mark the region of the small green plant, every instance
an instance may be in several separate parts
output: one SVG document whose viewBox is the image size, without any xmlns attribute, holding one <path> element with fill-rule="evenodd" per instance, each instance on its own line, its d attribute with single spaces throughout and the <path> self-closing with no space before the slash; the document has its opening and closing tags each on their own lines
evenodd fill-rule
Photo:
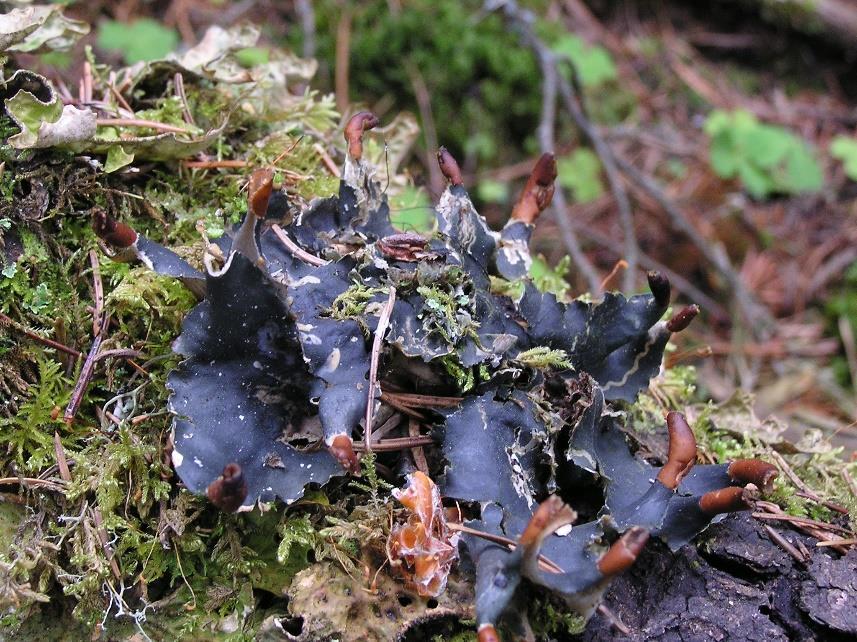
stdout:
<svg viewBox="0 0 857 642">
<path fill-rule="evenodd" d="M 557 159 L 558 183 L 570 191 L 575 201 L 579 203 L 587 203 L 595 200 L 602 195 L 604 189 L 601 174 L 601 163 L 597 155 L 591 150 L 587 148 L 578 148 L 566 156 Z"/>
<path fill-rule="evenodd" d="M 832 157 L 841 161 L 846 175 L 851 180 L 857 181 L 857 140 L 851 137 L 845 136 L 837 136 L 831 143 L 829 150 Z"/>
<path fill-rule="evenodd" d="M 579 76 L 581 84 L 585 87 L 596 87 L 606 82 L 617 80 L 618 75 L 616 67 L 611 55 L 607 50 L 599 46 L 589 46 L 579 36 L 572 34 L 562 34 L 555 42 L 552 48 L 557 55 L 568 58 L 574 65 Z"/>
<path fill-rule="evenodd" d="M 761 199 L 773 194 L 794 194 L 818 191 L 823 185 L 822 173 L 813 151 L 807 143 L 787 130 L 781 127 L 760 123 L 754 115 L 744 110 L 730 112 L 716 110 L 708 116 L 704 129 L 710 138 L 710 162 L 715 173 L 724 179 L 739 178 L 746 190 L 755 198 Z"/>
<path fill-rule="evenodd" d="M 162 58 L 175 49 L 179 41 L 178 34 L 172 29 L 165 27 L 155 20 L 147 18 L 142 18 L 129 23 L 110 20 L 102 22 L 99 26 L 97 32 L 97 46 L 104 50 L 121 52 L 126 63 L 131 64 L 142 61 L 148 61 Z"/>
</svg>

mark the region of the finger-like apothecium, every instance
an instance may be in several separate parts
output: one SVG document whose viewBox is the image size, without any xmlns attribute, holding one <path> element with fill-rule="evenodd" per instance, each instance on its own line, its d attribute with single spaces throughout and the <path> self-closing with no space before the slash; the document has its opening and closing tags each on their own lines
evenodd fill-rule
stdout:
<svg viewBox="0 0 857 642">
<path fill-rule="evenodd" d="M 646 529 L 639 527 L 633 527 L 622 535 L 598 561 L 598 570 L 604 575 L 609 577 L 623 572 L 629 568 L 636 560 L 649 538 L 649 533 Z"/>
<path fill-rule="evenodd" d="M 354 473 L 359 473 L 360 469 L 359 459 L 356 454 L 353 447 L 353 440 L 347 435 L 341 434 L 334 437 L 328 446 L 328 450 L 340 463 L 347 471 Z"/>
<path fill-rule="evenodd" d="M 367 110 L 356 114 L 349 120 L 345 128 L 344 134 L 348 147 L 348 152 L 351 158 L 356 161 L 361 160 L 363 151 L 363 134 L 364 132 L 377 126 L 380 122 L 377 116 Z"/>
<path fill-rule="evenodd" d="M 744 483 L 751 483 L 758 487 L 766 494 L 771 492 L 773 488 L 773 483 L 779 473 L 776 467 L 770 463 L 755 459 L 744 459 L 734 461 L 730 463 L 727 472 L 732 480 Z"/>
<path fill-rule="evenodd" d="M 128 225 L 111 217 L 102 209 L 97 209 L 93 211 L 93 228 L 98 236 L 111 246 L 118 249 L 127 248 L 133 245 L 136 241 L 138 237 L 137 233 Z"/>
<path fill-rule="evenodd" d="M 694 304 L 685 307 L 678 311 L 667 323 L 667 328 L 670 332 L 675 333 L 682 331 L 688 327 L 695 317 L 699 314 L 700 310 L 699 306 Z"/>
<path fill-rule="evenodd" d="M 658 306 L 663 307 L 667 306 L 670 302 L 671 290 L 671 285 L 669 279 L 659 271 L 651 271 L 647 273 L 647 278 L 650 290 Z"/>
<path fill-rule="evenodd" d="M 687 474 L 695 463 L 697 452 L 696 441 L 692 430 L 683 415 L 678 412 L 670 412 L 667 416 L 667 423 L 669 435 L 669 442 L 668 459 L 656 478 L 668 488 L 675 490 L 681 481 Z"/>
<path fill-rule="evenodd" d="M 552 153 L 545 153 L 538 160 L 513 210 L 511 218 L 525 222 L 532 225 L 541 213 L 550 205 L 554 192 L 557 173 L 555 157 Z"/>
<path fill-rule="evenodd" d="M 237 511 L 247 497 L 248 491 L 247 484 L 241 467 L 236 463 L 230 463 L 225 466 L 221 475 L 208 486 L 207 493 L 209 500 L 225 512 L 232 513 Z"/>
<path fill-rule="evenodd" d="M 454 186 L 459 186 L 463 184 L 462 174 L 459 166 L 456 160 L 452 155 L 445 147 L 441 146 L 438 150 L 437 155 L 438 164 L 441 171 L 445 178 Z"/>
</svg>

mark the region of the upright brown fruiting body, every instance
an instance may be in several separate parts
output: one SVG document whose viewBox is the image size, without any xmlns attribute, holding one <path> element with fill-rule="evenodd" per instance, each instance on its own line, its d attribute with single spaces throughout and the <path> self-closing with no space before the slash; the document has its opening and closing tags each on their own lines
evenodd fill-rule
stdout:
<svg viewBox="0 0 857 642">
<path fill-rule="evenodd" d="M 335 436 L 328 448 L 330 452 L 340 463 L 346 470 L 355 474 L 360 472 L 359 460 L 353 448 L 353 440 L 345 434 Z"/>
<path fill-rule="evenodd" d="M 380 122 L 377 116 L 368 111 L 358 112 L 358 113 L 351 117 L 346 126 L 344 132 L 345 139 L 348 144 L 348 153 L 353 160 L 358 161 L 362 159 L 363 145 L 363 134 L 364 132 L 377 126 Z"/>
<path fill-rule="evenodd" d="M 650 290 L 658 306 L 664 307 L 669 304 L 671 292 L 671 286 L 667 277 L 658 271 L 648 271 L 647 278 Z"/>
<path fill-rule="evenodd" d="M 554 182 L 557 176 L 556 161 L 553 153 L 545 153 L 538 160 L 527 181 L 518 201 L 514 207 L 511 217 L 512 219 L 522 221 L 529 224 L 533 224 L 541 213 L 549 206 L 554 194 L 555 186 Z"/>
<path fill-rule="evenodd" d="M 273 188 L 273 179 L 274 173 L 272 167 L 254 170 L 250 177 L 248 185 L 248 206 L 253 215 L 260 219 L 265 217 L 269 201 Z"/>
<path fill-rule="evenodd" d="M 623 572 L 631 566 L 639 555 L 649 538 L 649 532 L 644 528 L 635 526 L 624 533 L 619 540 L 613 543 L 609 550 L 604 554 L 598 562 L 598 570 L 604 575 L 609 577 Z"/>
<path fill-rule="evenodd" d="M 225 466 L 221 475 L 208 486 L 207 493 L 209 500 L 225 512 L 230 513 L 237 511 L 247 496 L 248 491 L 242 468 L 236 463 L 230 463 Z"/>
<path fill-rule="evenodd" d="M 757 459 L 734 460 L 728 467 L 727 472 L 732 480 L 756 485 L 766 494 L 770 493 L 773 489 L 773 483 L 778 475 L 778 470 L 774 465 Z"/>
<path fill-rule="evenodd" d="M 667 330 L 673 333 L 682 331 L 688 327 L 695 317 L 699 314 L 700 310 L 699 306 L 695 304 L 685 307 L 676 313 L 667 323 Z"/>
<path fill-rule="evenodd" d="M 668 460 L 658 474 L 657 478 L 665 487 L 675 490 L 681 481 L 687 474 L 695 463 L 697 452 L 697 448 L 694 435 L 692 430 L 682 414 L 678 412 L 669 412 L 667 416 L 667 424 L 669 436 Z"/>
<path fill-rule="evenodd" d="M 705 514 L 714 515 L 722 513 L 746 510 L 752 508 L 752 502 L 759 498 L 759 490 L 754 484 L 749 484 L 745 487 L 731 487 L 709 492 L 703 495 L 699 500 L 699 507 Z"/>
<path fill-rule="evenodd" d="M 461 171 L 457 162 L 449 151 L 445 147 L 441 146 L 438 150 L 437 155 L 438 164 L 441 171 L 445 178 L 454 186 L 461 186 L 463 182 Z"/>
<path fill-rule="evenodd" d="M 519 545 L 522 550 L 522 568 L 525 576 L 537 577 L 539 572 L 539 552 L 545 538 L 561 527 L 573 523 L 577 517 L 576 512 L 557 495 L 551 495 L 539 505 L 519 539 Z"/>
<path fill-rule="evenodd" d="M 112 247 L 119 249 L 127 248 L 133 245 L 137 239 L 137 233 L 128 225 L 112 218 L 103 210 L 99 208 L 93 211 L 93 228 L 97 235 Z"/>
</svg>

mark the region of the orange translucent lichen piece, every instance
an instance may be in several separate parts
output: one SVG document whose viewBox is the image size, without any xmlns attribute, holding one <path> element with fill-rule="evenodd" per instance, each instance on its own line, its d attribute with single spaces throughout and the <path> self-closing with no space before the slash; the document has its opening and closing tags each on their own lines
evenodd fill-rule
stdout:
<svg viewBox="0 0 857 642">
<path fill-rule="evenodd" d="M 393 491 L 394 496 L 411 512 L 407 522 L 393 526 L 388 540 L 387 551 L 392 566 L 398 569 L 412 588 L 420 595 L 426 597 L 437 596 L 445 589 L 447 578 L 453 563 L 457 560 L 457 534 L 451 532 L 447 525 L 438 489 L 429 477 L 418 471 L 408 476 L 408 485 L 403 489 Z"/>
</svg>

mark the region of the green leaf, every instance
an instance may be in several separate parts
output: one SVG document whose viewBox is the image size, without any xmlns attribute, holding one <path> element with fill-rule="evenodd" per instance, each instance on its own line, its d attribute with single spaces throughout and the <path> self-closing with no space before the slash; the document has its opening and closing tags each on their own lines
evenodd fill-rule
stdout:
<svg viewBox="0 0 857 642">
<path fill-rule="evenodd" d="M 722 178 L 732 178 L 737 175 L 748 192 L 755 198 L 764 198 L 773 193 L 794 194 L 819 190 L 823 184 L 823 175 L 812 148 L 800 138 L 784 128 L 759 122 L 753 114 L 745 110 L 730 112 L 715 110 L 708 117 L 704 129 L 710 138 L 709 157 L 713 172 Z"/>
<path fill-rule="evenodd" d="M 731 137 L 728 132 L 718 132 L 711 140 L 709 155 L 710 162 L 714 171 L 719 177 L 727 179 L 734 177 L 738 170 L 739 164 L 739 157 L 736 155 Z"/>
<path fill-rule="evenodd" d="M 729 113 L 719 110 L 715 110 L 711 112 L 703 126 L 703 131 L 712 138 L 724 131 L 729 130 L 732 123 L 732 119 Z"/>
<path fill-rule="evenodd" d="M 569 155 L 558 160 L 557 165 L 558 181 L 561 186 L 570 190 L 575 201 L 581 203 L 591 202 L 602 195 L 604 188 L 601 177 L 601 163 L 597 155 L 588 148 L 577 148 Z"/>
<path fill-rule="evenodd" d="M 481 180 L 477 186 L 477 194 L 480 199 L 487 202 L 503 203 L 508 200 L 509 194 L 508 185 L 499 181 L 487 180 Z"/>
<path fill-rule="evenodd" d="M 749 163 L 743 162 L 738 166 L 738 175 L 750 195 L 759 199 L 763 198 L 773 191 L 774 183 L 769 175 L 758 169 Z"/>
<path fill-rule="evenodd" d="M 566 56 L 572 61 L 579 76 L 581 82 L 584 87 L 594 87 L 617 78 L 617 69 L 610 53 L 604 48 L 597 46 L 588 46 L 578 35 L 566 34 L 559 38 L 552 47 L 553 51 L 559 56 Z"/>
<path fill-rule="evenodd" d="M 815 192 L 821 189 L 823 185 L 823 177 L 821 169 L 810 149 L 806 145 L 800 144 L 793 149 L 786 161 L 784 181 L 783 187 L 788 187 L 788 191 L 795 193 Z"/>
<path fill-rule="evenodd" d="M 857 140 L 846 136 L 838 136 L 832 142 L 829 149 L 831 156 L 843 162 L 844 170 L 847 177 L 852 180 L 857 181 Z"/>
<path fill-rule="evenodd" d="M 126 63 L 131 64 L 142 61 L 149 61 L 161 59 L 174 50 L 179 42 L 179 37 L 175 30 L 165 27 L 155 20 L 148 18 L 141 18 L 130 23 L 126 23 L 110 20 L 102 22 L 98 27 L 97 44 L 100 48 L 109 51 L 118 51 L 122 53 Z"/>
<path fill-rule="evenodd" d="M 757 165 L 764 168 L 770 168 L 781 162 L 794 144 L 794 137 L 788 132 L 780 128 L 762 125 L 758 125 L 747 132 L 744 138 L 743 146 L 749 158 Z"/>
</svg>

